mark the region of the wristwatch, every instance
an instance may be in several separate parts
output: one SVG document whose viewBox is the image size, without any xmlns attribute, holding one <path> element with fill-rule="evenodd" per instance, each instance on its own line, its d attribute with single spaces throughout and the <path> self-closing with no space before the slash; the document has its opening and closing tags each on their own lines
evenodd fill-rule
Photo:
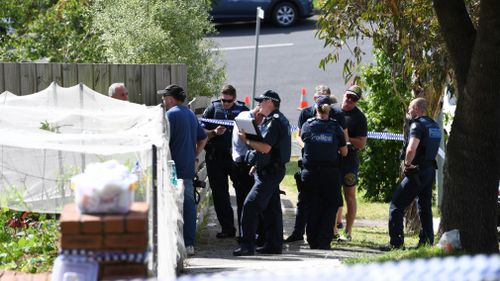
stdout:
<svg viewBox="0 0 500 281">
<path fill-rule="evenodd" d="M 247 138 L 246 143 L 249 147 L 250 145 L 250 140 L 248 139 Z"/>
</svg>

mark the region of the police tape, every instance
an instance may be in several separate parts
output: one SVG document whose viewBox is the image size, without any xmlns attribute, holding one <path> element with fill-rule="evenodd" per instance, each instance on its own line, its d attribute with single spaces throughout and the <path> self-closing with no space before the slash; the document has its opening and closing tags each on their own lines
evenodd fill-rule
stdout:
<svg viewBox="0 0 500 281">
<path fill-rule="evenodd" d="M 380 132 L 376 132 L 370 131 L 367 133 L 367 137 L 372 139 L 389 140 L 400 141 L 404 141 L 404 137 L 403 134 L 398 133 Z M 199 121 L 207 123 L 209 123 L 227 126 L 234 126 L 234 121 L 232 120 L 211 119 L 203 118 L 199 118 Z M 439 149 L 438 154 L 441 158 L 445 159 L 445 152 L 440 147 Z M 299 130 L 297 125 L 292 125 L 291 124 L 290 129 L 292 133 Z"/>
<path fill-rule="evenodd" d="M 404 140 L 403 135 L 403 134 L 394 133 L 382 132 L 373 132 L 369 131 L 367 137 L 369 138 L 376 139 L 391 140 L 402 141 Z M 229 126 L 234 126 L 234 121 L 232 120 L 210 119 L 204 118 L 200 118 L 198 119 L 202 122 L 209 123 L 220 125 Z M 298 130 L 298 126 L 296 125 L 292 125 L 290 126 L 291 132 L 299 131 Z"/>
</svg>

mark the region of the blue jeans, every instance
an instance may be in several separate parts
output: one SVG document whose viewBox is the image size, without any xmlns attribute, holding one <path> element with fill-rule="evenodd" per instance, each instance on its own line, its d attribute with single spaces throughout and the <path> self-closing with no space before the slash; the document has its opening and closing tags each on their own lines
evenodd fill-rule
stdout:
<svg viewBox="0 0 500 281">
<path fill-rule="evenodd" d="M 194 246 L 196 231 L 196 223 L 197 219 L 196 206 L 194 195 L 194 190 L 193 183 L 192 179 L 183 179 L 184 189 L 183 214 L 184 225 L 183 226 L 183 232 L 184 242 L 185 246 Z"/>
<path fill-rule="evenodd" d="M 397 247 L 404 245 L 404 232 L 403 219 L 405 210 L 416 197 L 417 199 L 417 206 L 422 228 L 420 232 L 420 239 L 419 243 L 427 243 L 432 245 L 434 242 L 434 236 L 432 216 L 432 187 L 435 177 L 435 170 L 434 166 L 420 168 L 419 174 L 410 177 L 406 176 L 397 188 L 391 201 L 389 212 L 389 226 L 390 244 Z"/>
</svg>

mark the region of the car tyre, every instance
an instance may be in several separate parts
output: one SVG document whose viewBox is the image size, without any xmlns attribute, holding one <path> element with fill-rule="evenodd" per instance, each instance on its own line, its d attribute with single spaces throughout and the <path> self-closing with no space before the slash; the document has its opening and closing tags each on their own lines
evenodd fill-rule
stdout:
<svg viewBox="0 0 500 281">
<path fill-rule="evenodd" d="M 287 27 L 292 25 L 296 22 L 297 18 L 297 9 L 295 5 L 289 2 L 282 2 L 277 4 L 274 8 L 272 12 L 272 16 L 273 22 L 277 25 L 281 27 Z"/>
</svg>

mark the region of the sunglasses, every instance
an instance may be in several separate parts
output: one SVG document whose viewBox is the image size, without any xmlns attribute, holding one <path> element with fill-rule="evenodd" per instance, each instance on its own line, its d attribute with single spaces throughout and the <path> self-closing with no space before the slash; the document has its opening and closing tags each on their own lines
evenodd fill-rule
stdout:
<svg viewBox="0 0 500 281">
<path fill-rule="evenodd" d="M 353 102 L 357 102 L 359 99 L 351 95 L 347 95 L 346 98 L 346 99 L 351 101 Z"/>
<path fill-rule="evenodd" d="M 221 99 L 221 102 L 224 103 L 230 103 L 234 102 L 234 99 Z"/>
</svg>

